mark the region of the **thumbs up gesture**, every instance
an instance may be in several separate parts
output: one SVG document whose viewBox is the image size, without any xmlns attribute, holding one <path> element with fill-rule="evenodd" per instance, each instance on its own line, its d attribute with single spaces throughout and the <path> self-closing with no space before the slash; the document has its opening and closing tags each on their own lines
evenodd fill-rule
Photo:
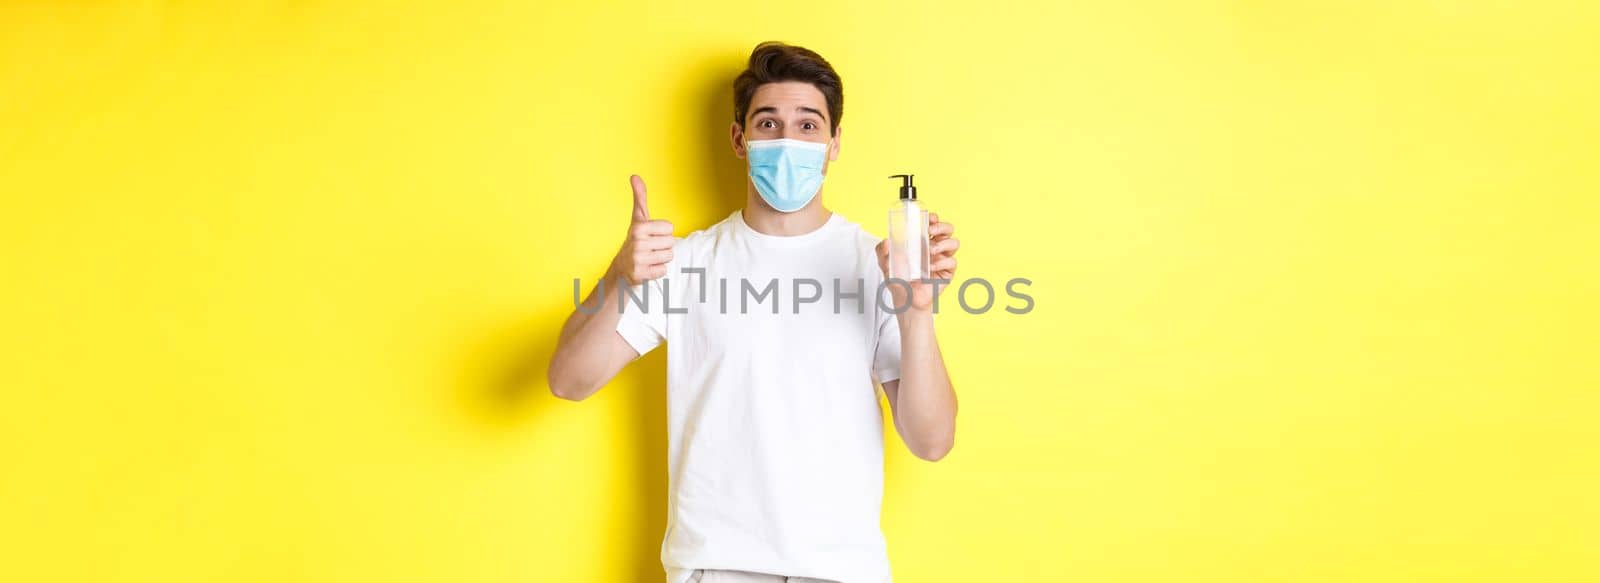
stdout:
<svg viewBox="0 0 1600 583">
<path fill-rule="evenodd" d="M 648 209 L 646 187 L 642 179 L 637 174 L 630 177 L 634 203 L 628 234 L 611 267 L 612 274 L 626 279 L 631 286 L 662 277 L 667 274 L 667 264 L 673 257 L 673 225 L 665 220 L 651 220 Z"/>
</svg>

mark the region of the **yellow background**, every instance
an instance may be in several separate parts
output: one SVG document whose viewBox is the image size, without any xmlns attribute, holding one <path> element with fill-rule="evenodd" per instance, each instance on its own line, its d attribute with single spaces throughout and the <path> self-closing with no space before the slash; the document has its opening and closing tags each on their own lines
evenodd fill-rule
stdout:
<svg viewBox="0 0 1600 583">
<path fill-rule="evenodd" d="M 722 217 L 742 201 L 741 167 L 726 148 L 730 80 L 755 42 L 778 38 L 818 49 L 846 80 L 843 149 L 823 195 L 829 206 L 880 234 L 897 172 L 915 172 L 927 204 L 959 227 L 963 276 L 1033 279 L 1031 315 L 946 313 L 939 330 L 962 401 L 957 449 L 943 463 L 924 464 L 891 440 L 883 520 L 897 581 L 1600 581 L 1600 313 L 1600 112 L 1600 12 L 1592 2 L 1276 2 L 927 5 L 919 2 L 712 3 L 62 2 L 0 1 L 0 525 L 0 579 L 15 581 L 657 581 L 664 492 L 663 354 L 651 354 L 586 403 L 559 402 L 548 394 L 543 370 L 577 276 L 591 282 L 620 243 L 630 210 L 628 173 L 647 178 L 653 212 L 688 232 Z"/>
</svg>

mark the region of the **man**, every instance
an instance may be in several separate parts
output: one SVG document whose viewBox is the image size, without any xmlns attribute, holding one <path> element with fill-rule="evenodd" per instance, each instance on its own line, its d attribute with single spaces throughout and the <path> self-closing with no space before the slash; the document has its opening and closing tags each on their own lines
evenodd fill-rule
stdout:
<svg viewBox="0 0 1600 583">
<path fill-rule="evenodd" d="M 734 83 L 735 110 L 730 132 L 733 154 L 749 162 L 746 206 L 719 223 L 676 241 L 671 223 L 649 217 L 643 180 L 631 176 L 635 207 L 628 235 L 601 282 L 564 325 L 548 372 L 554 395 L 579 401 L 594 393 L 630 362 L 664 342 L 668 343 L 669 516 L 661 554 L 669 582 L 792 581 L 887 582 L 891 576 L 879 520 L 882 491 L 882 421 L 874 382 L 882 386 L 901 439 L 916 456 L 935 462 L 952 449 L 957 402 L 935 337 L 932 309 L 936 280 L 953 280 L 957 245 L 952 226 L 929 214 L 930 279 L 907 283 L 885 279 L 887 245 L 822 205 L 821 190 L 828 163 L 839 156 L 843 89 L 837 73 L 820 55 L 800 47 L 771 42 L 758 45 Z"/>
</svg>

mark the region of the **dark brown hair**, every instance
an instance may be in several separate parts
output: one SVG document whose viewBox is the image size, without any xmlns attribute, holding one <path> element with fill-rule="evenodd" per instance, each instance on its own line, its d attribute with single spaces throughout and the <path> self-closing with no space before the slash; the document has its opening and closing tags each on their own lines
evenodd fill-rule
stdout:
<svg viewBox="0 0 1600 583">
<path fill-rule="evenodd" d="M 733 82 L 735 108 L 734 113 L 735 122 L 743 128 L 753 95 L 761 85 L 787 81 L 796 81 L 810 83 L 822 93 L 826 101 L 831 132 L 836 134 L 842 113 L 842 83 L 837 73 L 828 62 L 815 52 L 805 48 L 774 41 L 759 43 L 752 51 L 746 68 Z"/>
</svg>

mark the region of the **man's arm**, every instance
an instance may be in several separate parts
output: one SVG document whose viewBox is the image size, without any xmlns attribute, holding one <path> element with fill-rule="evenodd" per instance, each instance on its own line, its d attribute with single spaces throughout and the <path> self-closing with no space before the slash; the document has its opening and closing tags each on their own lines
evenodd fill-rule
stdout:
<svg viewBox="0 0 1600 583">
<path fill-rule="evenodd" d="M 941 460 L 953 447 L 958 403 L 937 340 L 934 328 L 932 284 L 912 282 L 909 299 L 900 285 L 889 285 L 896 306 L 909 306 L 897 316 L 901 345 L 901 379 L 884 382 L 883 386 L 897 432 L 914 455 L 929 461 Z M 930 214 L 930 272 L 935 280 L 952 281 L 956 263 L 954 254 L 960 244 L 953 236 L 953 224 L 939 222 L 936 214 Z M 880 267 L 887 273 L 887 245 L 879 244 Z"/>
<path fill-rule="evenodd" d="M 913 314 L 909 310 L 899 316 L 902 346 L 901 361 L 901 378 L 883 383 L 897 432 L 914 455 L 927 461 L 939 461 L 953 448 L 957 399 L 935 337 L 931 314 Z"/>
<path fill-rule="evenodd" d="M 563 326 L 546 376 L 552 393 L 557 397 L 577 401 L 592 395 L 608 382 L 627 364 L 640 355 L 616 332 L 621 313 L 617 310 L 619 289 L 624 283 L 634 285 L 664 276 L 672 256 L 672 224 L 663 220 L 650 220 L 647 208 L 645 185 L 637 175 L 631 177 L 634 199 L 634 208 L 627 239 L 602 278 L 583 303 L 594 313 L 576 309 Z"/>
<path fill-rule="evenodd" d="M 552 394 L 563 399 L 579 401 L 591 396 L 608 382 L 627 364 L 639 356 L 616 330 L 620 314 L 616 307 L 620 280 L 609 271 L 585 300 L 583 304 L 596 312 L 589 314 L 575 310 L 562 327 L 555 352 L 551 359 L 547 377 Z"/>
</svg>

